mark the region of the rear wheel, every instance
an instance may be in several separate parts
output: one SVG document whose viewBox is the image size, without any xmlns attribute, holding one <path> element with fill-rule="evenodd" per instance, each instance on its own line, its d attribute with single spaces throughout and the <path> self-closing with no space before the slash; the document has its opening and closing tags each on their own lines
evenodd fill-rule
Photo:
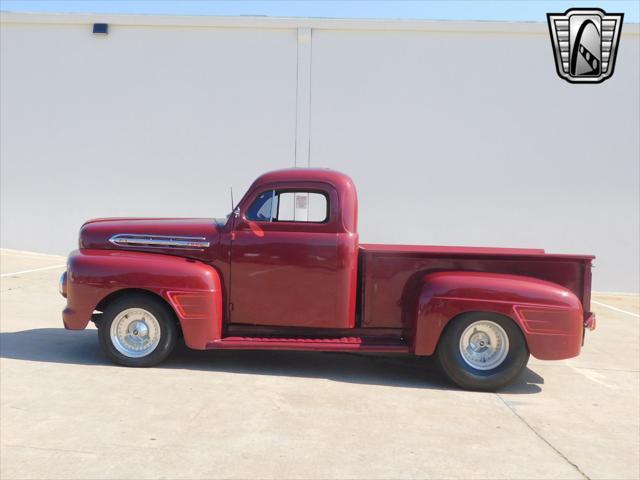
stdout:
<svg viewBox="0 0 640 480">
<path fill-rule="evenodd" d="M 529 354 L 525 339 L 518 326 L 509 318 L 494 313 L 474 312 L 464 314 L 454 319 L 447 327 L 440 340 L 436 354 L 439 365 L 449 379 L 463 388 L 472 390 L 493 391 L 515 379 L 528 363 Z"/>
<path fill-rule="evenodd" d="M 113 301 L 105 309 L 98 324 L 99 339 L 102 349 L 109 358 L 116 363 L 127 366 L 138 367 L 147 367 L 156 365 L 166 359 L 175 346 L 177 334 L 177 327 L 175 317 L 170 309 L 159 299 L 140 294 L 131 294 Z"/>
</svg>

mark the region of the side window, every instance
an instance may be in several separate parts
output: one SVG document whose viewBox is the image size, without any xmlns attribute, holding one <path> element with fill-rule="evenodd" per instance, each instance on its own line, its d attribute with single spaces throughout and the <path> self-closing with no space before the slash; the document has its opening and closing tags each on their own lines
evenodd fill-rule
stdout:
<svg viewBox="0 0 640 480">
<path fill-rule="evenodd" d="M 316 192 L 299 192 L 283 191 L 276 194 L 278 198 L 277 213 L 273 221 L 300 222 L 322 223 L 328 220 L 328 216 L 329 210 L 327 196 L 324 194 Z"/>
<path fill-rule="evenodd" d="M 247 220 L 267 222 L 297 222 L 320 223 L 327 222 L 329 215 L 329 205 L 327 195 L 319 192 L 301 191 L 284 191 L 270 190 L 260 194 L 248 209 L 246 215 Z"/>
<path fill-rule="evenodd" d="M 277 210 L 277 204 L 278 198 L 273 190 L 265 191 L 257 197 L 247 211 L 246 217 L 248 220 L 259 221 L 270 221 Z"/>
</svg>

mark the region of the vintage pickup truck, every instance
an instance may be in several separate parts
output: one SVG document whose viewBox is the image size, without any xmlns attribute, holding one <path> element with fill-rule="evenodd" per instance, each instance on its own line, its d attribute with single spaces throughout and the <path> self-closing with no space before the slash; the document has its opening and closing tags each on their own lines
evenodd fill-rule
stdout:
<svg viewBox="0 0 640 480">
<path fill-rule="evenodd" d="M 359 244 L 357 225 L 357 197 L 353 181 L 345 174 L 323 169 L 288 169 L 267 173 L 258 178 L 226 219 L 114 218 L 89 220 L 80 230 L 79 249 L 71 253 L 66 271 L 60 279 L 60 292 L 68 300 L 62 316 L 66 329 L 84 329 L 92 319 L 97 326 L 100 343 L 107 356 L 120 365 L 143 367 L 156 365 L 170 354 L 179 336 L 192 349 L 276 349 L 357 352 L 391 352 L 435 357 L 446 375 L 464 389 L 493 390 L 513 380 L 524 368 L 530 356 L 552 361 L 579 355 L 586 330 L 595 328 L 595 317 L 590 311 L 591 265 L 594 256 L 553 255 L 537 249 L 515 249 Z"/>
</svg>

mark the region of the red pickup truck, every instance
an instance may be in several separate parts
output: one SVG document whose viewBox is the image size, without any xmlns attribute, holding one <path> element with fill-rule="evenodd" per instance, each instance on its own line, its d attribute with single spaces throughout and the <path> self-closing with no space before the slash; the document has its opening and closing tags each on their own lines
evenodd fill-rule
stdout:
<svg viewBox="0 0 640 480">
<path fill-rule="evenodd" d="M 62 316 L 66 329 L 84 329 L 92 319 L 96 324 L 102 349 L 114 362 L 128 366 L 147 367 L 160 363 L 170 354 L 179 336 L 193 349 L 274 349 L 361 352 L 394 352 L 415 355 L 435 355 L 443 371 L 455 384 L 468 389 L 493 390 L 513 380 L 526 366 L 530 353 L 538 359 L 555 360 L 578 356 L 586 330 L 595 328 L 595 317 L 590 311 L 591 266 L 594 256 L 545 254 L 544 250 L 359 244 L 357 225 L 357 197 L 353 181 L 345 174 L 323 169 L 287 169 L 264 174 L 255 181 L 227 219 L 125 218 L 94 219 L 82 225 L 78 250 L 72 252 L 60 283 L 61 294 L 68 300 Z"/>
</svg>

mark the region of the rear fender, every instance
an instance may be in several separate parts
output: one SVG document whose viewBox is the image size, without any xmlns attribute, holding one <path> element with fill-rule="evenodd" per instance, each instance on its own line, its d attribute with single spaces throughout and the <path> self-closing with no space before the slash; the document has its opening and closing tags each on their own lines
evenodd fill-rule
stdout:
<svg viewBox="0 0 640 480">
<path fill-rule="evenodd" d="M 64 326 L 69 329 L 82 329 L 86 327 L 95 309 L 102 300 L 116 292 L 128 289 L 144 290 L 160 296 L 170 305 L 179 320 L 187 346 L 196 349 L 205 349 L 206 345 L 221 338 L 222 320 L 222 300 L 220 276 L 214 268 L 203 263 L 179 257 L 149 253 L 84 249 L 72 252 L 69 258 L 67 269 L 67 307 L 63 313 Z"/>
<path fill-rule="evenodd" d="M 583 324 L 582 306 L 579 300 L 572 292 L 557 284 L 529 277 L 476 272 L 440 272 L 427 275 L 423 278 L 417 307 L 412 339 L 412 348 L 416 355 L 430 355 L 434 353 L 441 335 L 450 320 L 465 312 L 480 311 L 497 313 L 510 318 L 519 326 L 525 337 L 530 353 L 536 358 L 548 360 L 570 358 L 579 354 L 582 342 Z"/>
</svg>

